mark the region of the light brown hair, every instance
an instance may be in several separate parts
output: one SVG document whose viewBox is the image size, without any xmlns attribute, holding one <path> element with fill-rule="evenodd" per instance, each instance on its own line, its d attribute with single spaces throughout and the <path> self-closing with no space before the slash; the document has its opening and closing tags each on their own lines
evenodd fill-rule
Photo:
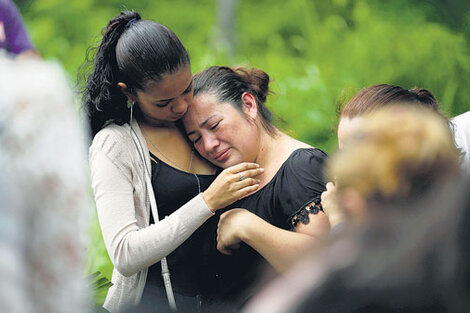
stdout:
<svg viewBox="0 0 470 313">
<path fill-rule="evenodd" d="M 329 160 L 327 172 L 330 179 L 336 179 L 339 192 L 344 188 L 353 188 L 369 203 L 403 202 L 424 195 L 446 177 L 459 171 L 459 154 L 453 142 L 453 136 L 448 126 L 439 115 L 430 110 L 403 105 L 395 105 L 387 108 L 383 108 L 364 117 L 363 121 L 354 134 L 341 150 Z"/>
</svg>

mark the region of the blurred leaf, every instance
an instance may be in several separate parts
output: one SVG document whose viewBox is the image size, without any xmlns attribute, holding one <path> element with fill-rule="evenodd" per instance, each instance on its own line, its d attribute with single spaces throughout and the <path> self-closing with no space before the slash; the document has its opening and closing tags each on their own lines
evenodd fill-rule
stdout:
<svg viewBox="0 0 470 313">
<path fill-rule="evenodd" d="M 96 301 L 96 299 L 100 299 L 106 296 L 109 287 L 113 285 L 112 282 L 107 279 L 101 272 L 97 271 L 88 276 L 88 279 L 90 283 L 90 290 L 92 290 L 95 296 L 95 299 L 94 312 L 108 312 L 103 308 L 101 306 L 103 302 L 104 301 Z"/>
</svg>

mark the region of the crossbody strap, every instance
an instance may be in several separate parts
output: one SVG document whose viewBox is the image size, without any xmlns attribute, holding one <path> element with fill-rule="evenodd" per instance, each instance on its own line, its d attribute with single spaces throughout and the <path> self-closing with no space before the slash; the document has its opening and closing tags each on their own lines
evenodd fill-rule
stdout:
<svg viewBox="0 0 470 313">
<path fill-rule="evenodd" d="M 130 132 L 135 145 L 138 150 L 143 163 L 145 169 L 144 172 L 147 191 L 149 198 L 151 209 L 154 216 L 154 220 L 158 221 L 159 217 L 155 198 L 151 180 L 151 175 L 146 162 L 144 152 L 139 139 L 138 139 L 137 135 L 130 124 Z M 170 308 L 176 311 L 176 304 L 171 283 L 170 274 L 166 257 L 161 260 L 162 275 L 165 288 Z"/>
</svg>

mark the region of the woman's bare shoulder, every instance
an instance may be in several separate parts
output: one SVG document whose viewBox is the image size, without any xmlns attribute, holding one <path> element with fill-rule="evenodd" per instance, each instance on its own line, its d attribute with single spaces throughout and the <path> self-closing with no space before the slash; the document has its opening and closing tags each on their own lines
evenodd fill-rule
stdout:
<svg viewBox="0 0 470 313">
<path fill-rule="evenodd" d="M 285 145 L 284 145 L 286 149 L 289 154 L 295 151 L 296 150 L 303 148 L 315 148 L 315 147 L 309 144 L 296 139 L 286 135 L 284 141 L 285 141 Z"/>
</svg>

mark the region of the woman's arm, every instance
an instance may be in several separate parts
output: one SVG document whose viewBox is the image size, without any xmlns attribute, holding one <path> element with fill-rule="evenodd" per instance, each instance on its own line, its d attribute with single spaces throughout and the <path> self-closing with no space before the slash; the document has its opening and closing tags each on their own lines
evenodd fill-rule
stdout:
<svg viewBox="0 0 470 313">
<path fill-rule="evenodd" d="M 323 178 L 323 169 L 327 154 L 318 149 L 296 149 L 284 163 L 282 174 L 276 184 L 277 188 L 272 190 L 272 199 L 270 203 L 277 203 L 271 208 L 262 207 L 261 210 L 267 210 L 270 215 L 277 217 L 277 220 L 290 220 L 291 223 L 284 228 L 294 225 L 294 231 L 290 231 L 275 226 L 252 213 L 247 210 L 241 209 L 232 210 L 225 213 L 220 217 L 218 232 L 218 249 L 223 253 L 231 253 L 227 248 L 242 241 L 248 244 L 264 257 L 277 271 L 284 271 L 299 259 L 300 255 L 314 243 L 328 237 L 330 229 L 328 218 L 322 211 L 309 209 L 316 206 L 313 199 L 319 199 L 321 194 L 325 189 Z"/>
<path fill-rule="evenodd" d="M 209 209 L 200 194 L 184 205 L 168 217 L 154 224 L 144 228 L 138 227 L 134 199 L 134 187 L 129 177 L 110 160 L 106 154 L 99 150 L 93 152 L 90 157 L 92 183 L 95 195 L 97 211 L 105 243 L 112 263 L 122 275 L 130 276 L 157 262 L 170 253 L 189 237 L 193 232 L 213 214 Z"/>
<path fill-rule="evenodd" d="M 117 165 L 115 159 L 108 156 L 107 150 L 95 147 L 90 150 L 91 177 L 100 224 L 108 253 L 113 264 L 120 273 L 125 276 L 130 276 L 159 261 L 170 253 L 180 245 L 218 209 L 230 204 L 238 199 L 255 190 L 258 186 L 258 180 L 252 178 L 264 170 L 252 163 L 244 163 L 223 171 L 205 192 L 198 195 L 164 219 L 146 227 L 142 227 L 137 222 L 136 213 L 142 216 L 143 212 L 137 212 L 134 200 L 134 189 L 145 190 L 144 186 L 133 186 L 131 169 Z M 125 158 L 125 149 L 121 147 L 124 151 L 110 154 Z M 239 182 L 240 173 L 249 178 Z M 119 149 L 115 144 L 111 149 Z M 148 204 L 139 204 L 143 206 Z"/>
<path fill-rule="evenodd" d="M 316 242 L 320 242 L 328 236 L 330 228 L 327 216 L 321 212 L 317 214 L 310 214 L 308 224 L 299 223 L 293 231 L 285 230 L 272 225 L 254 214 L 244 209 L 233 209 L 222 214 L 219 221 L 217 238 L 218 242 L 217 247 L 219 251 L 225 254 L 231 254 L 230 248 L 242 241 L 248 244 L 265 258 L 274 268 L 280 272 L 284 272 L 293 264 L 298 260 L 300 256 Z"/>
</svg>

